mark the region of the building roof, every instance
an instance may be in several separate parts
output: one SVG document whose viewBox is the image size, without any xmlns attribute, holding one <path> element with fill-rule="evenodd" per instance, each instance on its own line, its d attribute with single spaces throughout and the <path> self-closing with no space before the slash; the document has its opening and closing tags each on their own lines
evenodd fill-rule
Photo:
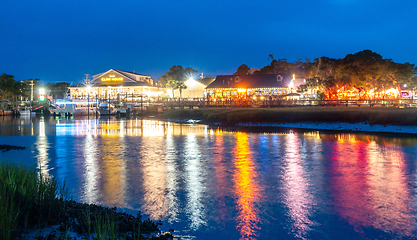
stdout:
<svg viewBox="0 0 417 240">
<path fill-rule="evenodd" d="M 112 69 L 109 70 L 103 73 L 97 74 L 92 76 L 93 80 L 100 77 L 105 74 L 109 72 L 109 71 L 113 71 L 123 75 L 127 77 L 130 76 L 130 77 L 134 76 L 138 76 L 150 78 L 152 77 L 146 75 L 135 73 L 133 70 L 132 72 L 120 70 Z"/>
<path fill-rule="evenodd" d="M 238 75 L 240 76 L 232 75 L 218 75 L 213 83 L 207 86 L 207 89 L 212 88 L 240 88 L 244 89 L 257 88 L 287 88 L 289 83 L 291 82 L 292 76 L 291 74 L 263 74 L 261 75 Z"/>
<path fill-rule="evenodd" d="M 215 81 L 215 78 L 212 79 L 208 77 L 206 77 L 202 79 L 200 78 L 195 80 L 201 83 L 206 86 L 210 85 L 211 83 Z"/>
<path fill-rule="evenodd" d="M 91 81 L 92 87 L 107 86 L 153 86 L 144 80 L 147 79 L 151 79 L 151 77 L 149 76 L 138 74 L 133 72 L 129 72 L 120 70 L 111 69 L 107 71 L 93 76 L 93 80 Z"/>
</svg>

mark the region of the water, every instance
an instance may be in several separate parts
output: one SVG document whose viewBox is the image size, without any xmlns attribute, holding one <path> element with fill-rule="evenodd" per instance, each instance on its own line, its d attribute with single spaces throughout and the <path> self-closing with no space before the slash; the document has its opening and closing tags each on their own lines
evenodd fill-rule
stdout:
<svg viewBox="0 0 417 240">
<path fill-rule="evenodd" d="M 417 235 L 417 174 L 416 170 L 417 138 L 413 137 L 341 133 L 307 132 L 293 132 L 287 129 L 272 133 L 234 132 L 197 124 L 182 124 L 140 119 L 60 120 L 37 118 L 8 119 L 3 117 L 0 121 L 0 144 L 26 146 L 25 150 L 0 153 L 0 158 L 36 167 L 45 175 L 54 176 L 67 183 L 68 189 L 75 200 L 119 208 L 133 214 L 140 210 L 146 217 L 162 221 L 162 230 L 175 229 L 175 236 L 184 239 L 415 239 Z"/>
</svg>

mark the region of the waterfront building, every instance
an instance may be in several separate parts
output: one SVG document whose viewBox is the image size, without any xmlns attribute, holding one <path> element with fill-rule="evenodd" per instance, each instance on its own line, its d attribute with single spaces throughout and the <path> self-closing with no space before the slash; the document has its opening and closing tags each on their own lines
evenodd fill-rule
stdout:
<svg viewBox="0 0 417 240">
<path fill-rule="evenodd" d="M 94 98 L 115 100 L 132 99 L 137 98 L 140 96 L 145 96 L 150 98 L 164 95 L 166 89 L 154 85 L 154 80 L 149 76 L 135 73 L 134 71 L 130 72 L 112 69 L 107 71 L 93 76 L 91 81 L 81 86 L 69 87 L 70 95 L 70 99 L 87 99 L 87 97 Z"/>
<path fill-rule="evenodd" d="M 296 91 L 297 87 L 295 75 L 291 74 L 263 74 L 261 75 L 218 75 L 213 83 L 207 86 L 206 91 L 209 99 L 225 100 L 238 99 L 258 98 L 261 99 L 279 99 L 284 97 L 288 94 Z"/>
<path fill-rule="evenodd" d="M 209 84 L 213 82 L 215 80 L 212 78 L 205 78 L 195 79 L 191 78 L 187 80 L 183 83 L 188 87 L 186 89 L 182 89 L 181 97 L 185 99 L 201 99 L 206 97 L 205 92 L 206 92 L 206 88 Z M 172 97 L 179 98 L 180 94 L 179 89 L 174 90 L 170 89 L 170 96 Z"/>
</svg>

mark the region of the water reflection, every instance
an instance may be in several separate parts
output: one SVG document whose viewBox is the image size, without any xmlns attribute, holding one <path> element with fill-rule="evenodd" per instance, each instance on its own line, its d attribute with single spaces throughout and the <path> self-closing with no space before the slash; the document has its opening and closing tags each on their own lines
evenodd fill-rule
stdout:
<svg viewBox="0 0 417 240">
<path fill-rule="evenodd" d="M 409 181 L 404 164 L 404 157 L 401 151 L 396 147 L 377 145 L 374 141 L 368 142 L 351 142 L 347 144 L 343 141 L 339 141 L 332 147 L 332 154 L 330 171 L 332 178 L 332 183 L 331 187 L 334 198 L 335 211 L 337 212 L 359 231 L 363 228 L 372 227 L 387 232 L 395 232 L 400 235 L 405 236 L 412 236 L 416 225 L 415 217 L 411 208 L 412 204 L 411 191 L 407 183 Z"/>
<path fill-rule="evenodd" d="M 206 224 L 205 220 L 205 216 L 204 207 L 202 204 L 203 192 L 203 188 L 202 169 L 200 161 L 201 155 L 199 151 L 199 144 L 194 134 L 188 134 L 185 144 L 185 153 L 184 157 L 186 176 L 187 205 L 186 208 L 191 222 L 190 225 L 191 229 L 198 229 L 202 225 Z"/>
<path fill-rule="evenodd" d="M 180 202 L 178 198 L 179 184 L 178 163 L 179 159 L 177 153 L 176 155 L 177 150 L 175 147 L 175 138 L 171 135 L 167 135 L 165 139 L 166 143 L 164 151 L 165 151 L 166 155 L 167 188 L 166 191 L 167 211 L 167 218 L 170 223 L 177 222 L 179 219 L 179 204 Z"/>
<path fill-rule="evenodd" d="M 108 206 L 125 206 L 126 180 L 126 159 L 123 154 L 127 153 L 124 150 L 125 146 L 123 143 L 123 137 L 122 139 L 111 137 L 107 138 L 101 138 L 100 146 L 98 155 L 101 157 L 99 163 L 101 171 L 101 179 L 102 197 L 99 201 Z"/>
<path fill-rule="evenodd" d="M 161 137 L 153 137 L 153 141 L 145 141 L 141 139 L 137 146 L 140 166 L 139 168 L 140 174 L 143 178 L 142 182 L 144 190 L 143 195 L 143 202 L 146 215 L 147 214 L 153 219 L 162 219 L 167 216 L 168 208 L 166 196 L 167 190 L 167 166 L 164 158 L 160 156 L 163 150 L 163 142 Z M 137 184 L 142 184 L 138 180 Z M 139 177 L 137 176 L 132 176 L 133 177 Z"/>
<path fill-rule="evenodd" d="M 236 171 L 234 175 L 234 182 L 236 186 L 237 206 L 238 211 L 237 221 L 241 236 L 244 239 L 255 239 L 257 235 L 257 229 L 259 229 L 260 220 L 259 215 L 259 210 L 256 208 L 255 203 L 260 200 L 260 187 L 255 180 L 256 176 L 256 172 L 254 170 L 254 164 L 251 157 L 252 151 L 249 147 L 248 134 L 244 133 L 235 133 L 236 142 L 236 146 L 234 150 Z"/>
<path fill-rule="evenodd" d="M 223 135 L 222 131 L 210 129 L 210 135 L 212 135 L 213 146 L 214 176 L 215 183 L 214 185 L 215 189 L 213 190 L 216 197 L 216 206 L 215 206 L 217 210 L 215 219 L 216 223 L 220 226 L 220 231 L 226 227 L 226 223 L 232 220 L 232 215 L 231 211 L 227 206 L 230 201 L 230 193 L 233 188 L 232 183 L 230 180 L 230 175 L 229 171 L 232 166 L 229 166 L 229 161 L 226 160 L 231 156 L 228 156 L 229 152 L 226 151 L 226 142 Z"/>
<path fill-rule="evenodd" d="M 310 218 L 311 213 L 314 202 L 314 196 L 310 193 L 308 189 L 310 185 L 306 177 L 305 171 L 303 167 L 305 163 L 300 154 L 300 149 L 303 145 L 300 143 L 300 139 L 294 134 L 290 134 L 286 136 L 284 162 L 285 160 L 284 167 L 285 167 L 283 179 L 284 203 L 288 208 L 288 214 L 292 222 L 293 228 L 292 230 L 297 238 L 305 238 L 313 222 Z"/>
<path fill-rule="evenodd" d="M 84 176 L 85 180 L 83 188 L 84 190 L 83 197 L 83 201 L 87 203 L 93 203 L 97 202 L 98 196 L 98 183 L 99 179 L 97 155 L 97 151 L 98 147 L 96 142 L 92 134 L 88 134 L 85 139 L 83 153 L 84 151 L 84 159 L 85 157 L 84 166 L 85 170 L 84 171 Z"/>
<path fill-rule="evenodd" d="M 49 171 L 49 159 L 48 154 L 49 144 L 45 135 L 45 123 L 43 118 L 41 118 L 39 122 L 39 135 L 37 138 L 36 144 L 37 156 L 37 167 L 39 170 L 39 172 L 42 176 L 50 178 Z"/>
<path fill-rule="evenodd" d="M 276 230 L 286 238 L 305 238 L 320 239 L 315 234 L 322 233 L 332 239 L 338 238 L 339 233 L 329 229 L 342 229 L 352 238 L 377 238 L 383 234 L 386 238 L 399 237 L 412 237 L 416 235 L 416 213 L 417 166 L 415 159 L 417 152 L 417 138 L 359 134 L 325 134 L 315 131 L 296 134 L 267 134 L 232 132 L 203 125 L 183 124 L 141 119 L 65 119 L 32 118 L 6 121 L 0 119 L 0 144 L 8 144 L 10 139 L 31 146 L 32 159 L 44 176 L 55 175 L 60 179 L 66 179 L 76 200 L 141 211 L 152 219 L 161 220 L 170 228 L 188 230 L 187 235 L 196 232 L 211 233 L 210 237 L 225 233 L 225 239 L 274 239 Z M 365 235 L 376 230 L 379 235 Z"/>
</svg>

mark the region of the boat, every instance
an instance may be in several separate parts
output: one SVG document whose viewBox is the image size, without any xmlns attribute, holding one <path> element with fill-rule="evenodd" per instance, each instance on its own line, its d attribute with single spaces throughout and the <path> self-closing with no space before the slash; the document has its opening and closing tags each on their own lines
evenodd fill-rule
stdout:
<svg viewBox="0 0 417 240">
<path fill-rule="evenodd" d="M 125 116 L 131 113 L 131 110 L 128 108 L 117 108 L 116 113 L 116 115 L 121 116 Z"/>
<path fill-rule="evenodd" d="M 27 109 L 25 110 L 23 110 L 19 111 L 20 116 L 27 116 L 36 115 L 36 112 L 32 112 L 31 110 Z"/>
<path fill-rule="evenodd" d="M 85 106 L 93 103 L 82 102 L 64 101 L 57 101 L 56 103 L 56 107 L 55 109 L 51 108 L 50 109 L 51 114 L 55 116 L 81 116 L 94 115 L 96 114 L 96 110 L 93 106 L 93 108 Z"/>
<path fill-rule="evenodd" d="M 106 103 L 100 103 L 99 106 L 98 111 L 100 115 L 112 115 L 116 114 L 116 111 L 110 104 Z"/>
</svg>

